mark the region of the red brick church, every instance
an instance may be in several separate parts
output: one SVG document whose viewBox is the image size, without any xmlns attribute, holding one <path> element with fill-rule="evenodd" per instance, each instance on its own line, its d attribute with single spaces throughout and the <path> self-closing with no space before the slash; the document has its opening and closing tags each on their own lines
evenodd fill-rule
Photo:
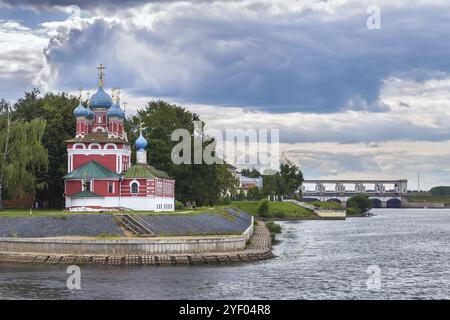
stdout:
<svg viewBox="0 0 450 320">
<path fill-rule="evenodd" d="M 68 163 L 68 173 L 65 177 L 65 187 L 66 209 L 73 211 L 136 210 L 163 211 L 174 211 L 174 203 L 175 181 L 168 176 L 164 171 L 158 170 L 147 163 L 147 142 L 141 133 L 135 142 L 137 163 L 132 166 L 130 145 L 123 124 L 125 114 L 120 105 L 120 95 L 113 98 L 103 89 L 104 79 L 104 67 L 99 65 L 99 87 L 96 93 L 91 96 L 86 107 L 80 101 L 74 112 L 76 119 L 76 134 L 74 138 L 67 141 Z"/>
</svg>

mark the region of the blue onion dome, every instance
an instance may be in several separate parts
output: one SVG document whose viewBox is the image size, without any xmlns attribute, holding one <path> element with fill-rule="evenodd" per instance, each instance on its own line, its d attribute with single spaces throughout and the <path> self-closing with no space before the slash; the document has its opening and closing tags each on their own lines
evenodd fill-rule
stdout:
<svg viewBox="0 0 450 320">
<path fill-rule="evenodd" d="M 123 119 L 125 118 L 125 114 L 123 110 L 120 107 L 119 103 L 112 104 L 112 105 L 107 112 L 107 116 L 110 117 L 117 117 Z"/>
<path fill-rule="evenodd" d="M 93 119 L 94 117 L 94 113 L 90 107 L 87 107 L 87 118 L 89 119 Z"/>
<path fill-rule="evenodd" d="M 106 109 L 110 108 L 113 103 L 112 99 L 110 95 L 106 93 L 102 87 L 99 87 L 96 93 L 94 93 L 91 97 L 89 102 L 89 106 L 95 111 L 97 109 Z"/>
<path fill-rule="evenodd" d="M 137 151 L 138 150 L 144 150 L 147 146 L 148 142 L 147 141 L 142 135 L 142 131 L 141 129 L 140 134 L 135 143 Z"/>
<path fill-rule="evenodd" d="M 81 101 L 80 101 L 78 106 L 74 109 L 73 113 L 75 117 L 84 117 L 88 116 L 88 112 L 87 108 L 86 108 L 82 105 Z"/>
</svg>

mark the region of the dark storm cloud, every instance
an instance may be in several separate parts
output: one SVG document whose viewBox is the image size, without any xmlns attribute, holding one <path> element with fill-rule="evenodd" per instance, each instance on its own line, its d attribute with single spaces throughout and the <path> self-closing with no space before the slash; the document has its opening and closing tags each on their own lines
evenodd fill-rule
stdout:
<svg viewBox="0 0 450 320">
<path fill-rule="evenodd" d="M 169 18 L 161 20 L 150 29 L 129 24 L 126 29 L 120 24 L 110 25 L 107 21 L 99 20 L 84 29 L 71 32 L 61 46 L 48 46 L 47 57 L 50 64 L 65 65 L 65 70 L 60 71 L 61 75 L 72 75 L 63 79 L 63 84 L 74 85 L 69 79 L 78 81 L 81 76 L 77 71 L 85 71 L 88 65 L 92 68 L 95 61 L 102 60 L 109 64 L 114 80 L 135 88 L 135 94 L 171 97 L 180 101 L 218 105 L 235 105 L 250 106 L 270 112 L 281 113 L 294 111 L 324 113 L 346 110 L 388 111 L 389 107 L 379 101 L 380 89 L 385 79 L 391 76 L 401 75 L 421 80 L 426 79 L 438 71 L 446 75 L 450 70 L 450 33 L 443 31 L 450 29 L 450 13 L 430 6 L 418 6 L 383 10 L 382 30 L 367 30 L 365 12 L 340 19 L 321 19 L 328 13 L 304 12 L 286 12 L 276 16 L 265 15 L 261 8 L 236 13 L 232 20 L 229 16 L 233 11 L 210 15 L 194 9 L 176 13 L 172 19 L 170 11 L 165 12 Z M 121 47 L 121 42 L 127 39 L 139 44 L 139 48 Z M 249 18 L 246 14 L 252 10 L 262 10 L 260 19 Z M 152 74 L 152 79 L 135 70 L 137 65 Z M 113 64 L 121 54 L 121 65 Z"/>
</svg>

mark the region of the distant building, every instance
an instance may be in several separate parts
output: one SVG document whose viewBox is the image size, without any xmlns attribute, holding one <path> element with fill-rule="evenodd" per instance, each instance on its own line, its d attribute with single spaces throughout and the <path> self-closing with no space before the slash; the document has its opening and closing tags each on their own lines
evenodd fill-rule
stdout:
<svg viewBox="0 0 450 320">
<path fill-rule="evenodd" d="M 258 187 L 256 188 L 262 189 L 263 187 L 263 180 L 262 176 L 261 176 L 257 178 L 253 178 L 247 177 L 242 175 L 242 172 L 238 170 L 235 166 L 232 165 L 227 163 L 228 170 L 239 180 L 240 188 L 246 191 L 247 190 L 251 188 Z"/>
</svg>

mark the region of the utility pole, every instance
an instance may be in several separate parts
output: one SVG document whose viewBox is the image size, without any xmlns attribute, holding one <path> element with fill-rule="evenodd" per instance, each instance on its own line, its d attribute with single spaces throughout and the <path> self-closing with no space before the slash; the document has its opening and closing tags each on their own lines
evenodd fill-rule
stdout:
<svg viewBox="0 0 450 320">
<path fill-rule="evenodd" d="M 419 171 L 417 175 L 418 177 L 418 192 L 420 192 L 420 175 Z"/>
</svg>

